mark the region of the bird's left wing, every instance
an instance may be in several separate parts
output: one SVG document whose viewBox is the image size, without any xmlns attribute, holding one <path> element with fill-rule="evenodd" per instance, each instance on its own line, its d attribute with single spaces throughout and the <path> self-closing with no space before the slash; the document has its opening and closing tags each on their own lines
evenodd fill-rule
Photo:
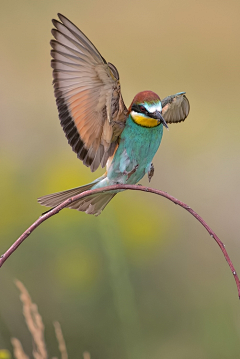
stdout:
<svg viewBox="0 0 240 359">
<path fill-rule="evenodd" d="M 113 153 L 117 145 L 118 137 L 123 129 L 127 116 L 127 110 L 122 98 L 120 87 L 118 71 L 112 64 L 107 63 L 89 39 L 72 23 L 67 18 L 60 14 L 58 14 L 60 21 L 52 20 L 55 27 L 52 31 L 55 40 L 51 41 L 52 50 L 51 54 L 53 58 L 52 62 L 55 94 L 61 124 L 69 143 L 82 161 L 86 166 L 90 166 L 92 171 L 96 170 L 100 164 L 104 167 L 108 159 Z"/>
<path fill-rule="evenodd" d="M 164 118 L 167 123 L 175 123 L 179 122 L 184 121 L 187 116 L 188 116 L 190 109 L 189 101 L 185 95 L 185 92 L 181 92 L 174 95 L 169 96 L 165 98 L 161 101 L 162 105 L 162 114 Z"/>
</svg>

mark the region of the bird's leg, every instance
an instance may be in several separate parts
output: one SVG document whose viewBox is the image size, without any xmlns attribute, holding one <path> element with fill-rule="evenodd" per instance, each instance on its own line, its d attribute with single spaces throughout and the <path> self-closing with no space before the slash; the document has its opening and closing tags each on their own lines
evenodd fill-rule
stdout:
<svg viewBox="0 0 240 359">
<path fill-rule="evenodd" d="M 128 172 L 129 171 L 124 171 L 123 174 L 126 175 L 127 175 L 127 181 L 131 176 L 132 174 L 136 172 L 136 171 L 139 166 L 137 164 L 132 170 Z"/>
<path fill-rule="evenodd" d="M 148 176 L 149 182 L 150 182 L 154 174 L 154 167 L 153 163 L 151 163 L 150 168 L 148 172 Z"/>
</svg>

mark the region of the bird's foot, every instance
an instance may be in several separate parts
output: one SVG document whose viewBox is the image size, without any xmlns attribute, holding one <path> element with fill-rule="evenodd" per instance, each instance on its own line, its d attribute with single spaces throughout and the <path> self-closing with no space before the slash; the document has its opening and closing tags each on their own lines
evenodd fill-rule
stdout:
<svg viewBox="0 0 240 359">
<path fill-rule="evenodd" d="M 154 174 L 154 167 L 153 163 L 151 163 L 150 168 L 148 172 L 148 176 L 149 182 L 150 182 Z"/>
<path fill-rule="evenodd" d="M 129 171 L 124 171 L 123 174 L 126 175 L 127 175 L 127 181 L 131 176 L 132 174 L 136 172 L 136 171 L 139 166 L 140 165 L 136 165 L 132 170 L 128 172 Z"/>
</svg>

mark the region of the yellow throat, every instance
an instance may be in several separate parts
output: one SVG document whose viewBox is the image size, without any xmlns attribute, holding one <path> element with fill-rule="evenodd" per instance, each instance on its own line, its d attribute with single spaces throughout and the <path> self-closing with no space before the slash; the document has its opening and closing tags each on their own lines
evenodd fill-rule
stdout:
<svg viewBox="0 0 240 359">
<path fill-rule="evenodd" d="M 131 117 L 135 123 L 143 127 L 150 127 L 148 128 L 159 126 L 157 125 L 161 125 L 160 124 L 159 120 L 148 117 L 146 115 L 138 113 L 139 112 L 131 111 L 130 113 Z"/>
</svg>

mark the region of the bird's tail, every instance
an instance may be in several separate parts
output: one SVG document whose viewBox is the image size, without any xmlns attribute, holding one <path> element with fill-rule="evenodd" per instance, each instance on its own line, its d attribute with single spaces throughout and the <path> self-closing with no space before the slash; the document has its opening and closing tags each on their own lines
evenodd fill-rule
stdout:
<svg viewBox="0 0 240 359">
<path fill-rule="evenodd" d="M 75 209 L 79 211 L 85 212 L 89 214 L 99 215 L 112 198 L 114 197 L 116 193 L 98 193 L 98 194 L 88 196 L 88 197 L 84 198 L 72 203 L 67 206 L 68 208 Z M 43 206 L 54 207 L 58 205 L 69 198 L 70 198 L 85 191 L 89 190 L 99 182 L 103 179 L 101 177 L 93 182 L 83 186 L 64 191 L 43 196 L 43 197 L 38 198 L 38 202 Z"/>
</svg>

